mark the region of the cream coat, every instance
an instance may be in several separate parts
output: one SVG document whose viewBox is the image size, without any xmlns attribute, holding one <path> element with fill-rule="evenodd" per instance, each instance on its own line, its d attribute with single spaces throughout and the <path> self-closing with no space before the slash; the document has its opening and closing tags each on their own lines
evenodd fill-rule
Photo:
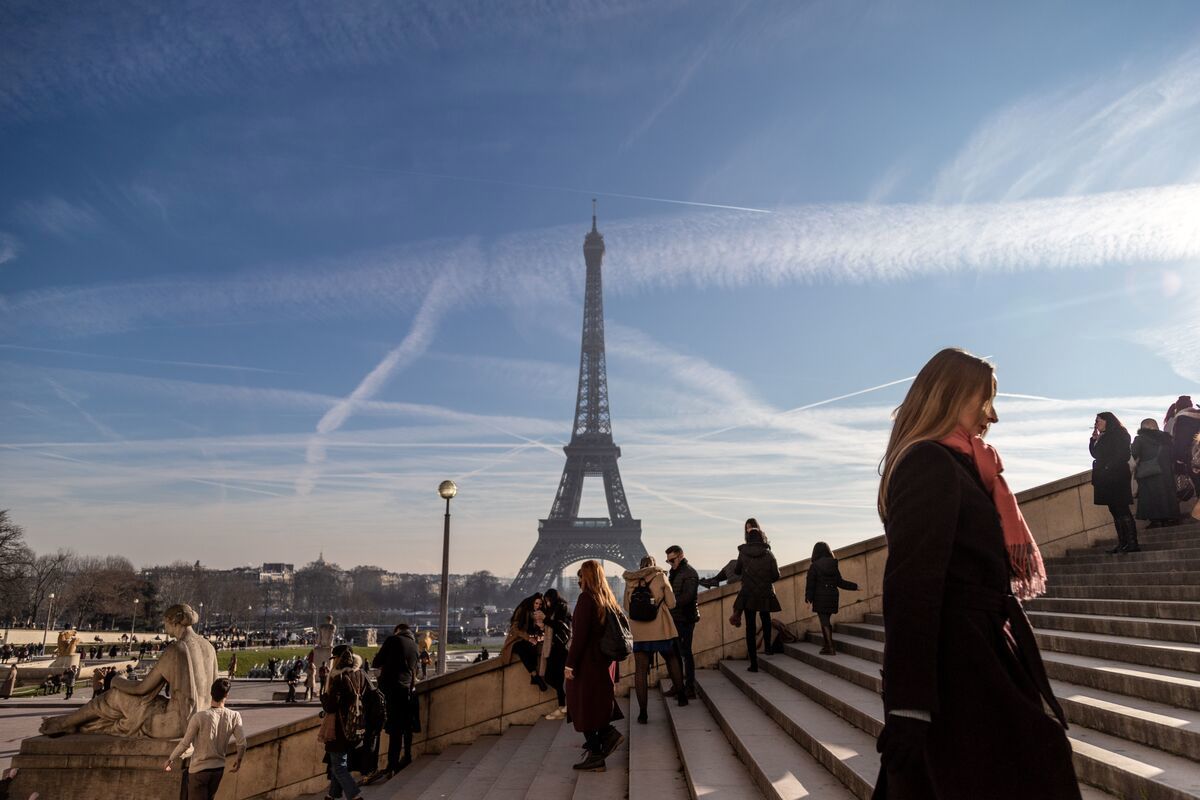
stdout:
<svg viewBox="0 0 1200 800">
<path fill-rule="evenodd" d="M 669 610 L 675 606 L 675 596 L 664 569 L 655 566 L 642 569 L 626 571 L 623 576 L 626 582 L 623 605 L 627 613 L 633 590 L 641 581 L 647 581 L 652 595 L 659 608 L 657 619 L 650 622 L 642 622 L 630 619 L 629 622 L 634 641 L 641 642 L 669 640 L 679 635 Z"/>
</svg>

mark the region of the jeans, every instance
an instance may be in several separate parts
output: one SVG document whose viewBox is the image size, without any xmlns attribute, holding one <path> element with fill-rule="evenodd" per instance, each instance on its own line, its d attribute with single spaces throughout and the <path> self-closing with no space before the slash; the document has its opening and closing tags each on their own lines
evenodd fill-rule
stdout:
<svg viewBox="0 0 1200 800">
<path fill-rule="evenodd" d="M 675 623 L 678 632 L 677 645 L 684 670 L 684 683 L 686 687 L 691 688 L 695 687 L 695 669 L 693 651 L 693 639 L 696 622 L 693 618 L 684 622 L 676 618 Z"/>
<path fill-rule="evenodd" d="M 345 797 L 351 799 L 359 797 L 357 784 L 351 775 L 348 765 L 348 753 L 336 753 L 328 752 L 330 785 L 329 796 L 337 800 L 342 797 L 345 791 Z"/>
</svg>

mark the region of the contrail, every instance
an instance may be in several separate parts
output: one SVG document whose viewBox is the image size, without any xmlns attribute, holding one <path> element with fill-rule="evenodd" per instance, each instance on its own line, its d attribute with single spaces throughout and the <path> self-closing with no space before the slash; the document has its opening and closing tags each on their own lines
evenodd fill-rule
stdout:
<svg viewBox="0 0 1200 800">
<path fill-rule="evenodd" d="M 779 412 L 773 416 L 780 417 L 796 413 L 857 396 L 915 380 L 915 375 L 882 384 L 818 401 L 783 411 Z M 737 425 L 730 426 L 694 437 L 693 442 L 750 425 L 751 423 L 742 423 Z"/>
<path fill-rule="evenodd" d="M 296 373 L 287 373 L 277 370 L 255 367 L 198 362 L 142 358 L 83 352 L 78 351 L 7 344 L 0 344 L 0 349 L 5 349 L 76 356 L 172 366 L 180 366 L 201 368 L 281 374 L 298 374 Z"/>
<path fill-rule="evenodd" d="M 485 184 L 604 197 L 627 199 L 699 207 L 765 214 L 774 213 L 769 210 L 759 208 L 631 194 L 583 189 L 518 181 L 467 176 L 412 170 L 385 166 L 381 167 L 320 161 L 306 161 L 303 163 L 318 164 L 333 167 L 372 172 L 383 172 L 410 176 L 471 183 Z M 275 155 L 275 160 L 300 161 Z"/>
</svg>

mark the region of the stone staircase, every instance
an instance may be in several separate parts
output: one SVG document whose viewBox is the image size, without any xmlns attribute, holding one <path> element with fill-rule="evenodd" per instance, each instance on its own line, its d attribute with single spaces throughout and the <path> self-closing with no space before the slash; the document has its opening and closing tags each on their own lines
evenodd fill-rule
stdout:
<svg viewBox="0 0 1200 800">
<path fill-rule="evenodd" d="M 785 653 L 760 659 L 761 672 L 747 673 L 745 661 L 722 661 L 716 669 L 698 671 L 699 701 L 681 709 L 652 691 L 649 725 L 621 723 L 629 739 L 609 760 L 606 773 L 575 773 L 570 767 L 581 755 L 581 736 L 564 723 L 543 721 L 421 759 L 389 783 L 363 791 L 366 798 L 465 798 L 550 800 L 624 798 L 823 798 L 845 800 L 869 798 L 880 765 L 874 742 L 883 724 L 880 671 L 883 646 L 882 617 L 868 614 L 862 622 L 837 624 L 838 656 L 820 656 L 818 636 L 786 647 Z M 1047 561 L 1051 591 L 1027 606 L 1053 687 L 1068 716 L 1076 769 L 1085 800 L 1200 800 L 1200 524 L 1142 532 L 1142 553 L 1110 556 L 1099 546 Z"/>
</svg>

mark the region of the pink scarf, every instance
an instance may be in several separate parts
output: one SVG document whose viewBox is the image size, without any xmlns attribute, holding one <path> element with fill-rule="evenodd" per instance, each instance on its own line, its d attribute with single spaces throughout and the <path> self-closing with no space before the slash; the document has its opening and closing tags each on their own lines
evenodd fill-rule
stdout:
<svg viewBox="0 0 1200 800">
<path fill-rule="evenodd" d="M 1012 592 L 1020 600 L 1029 600 L 1046 592 L 1046 572 L 1040 552 L 1015 498 L 1002 474 L 1003 466 L 998 452 L 978 436 L 970 434 L 960 427 L 939 442 L 971 458 L 984 485 L 991 493 L 1000 517 L 1005 545 L 1008 553 Z"/>
</svg>

